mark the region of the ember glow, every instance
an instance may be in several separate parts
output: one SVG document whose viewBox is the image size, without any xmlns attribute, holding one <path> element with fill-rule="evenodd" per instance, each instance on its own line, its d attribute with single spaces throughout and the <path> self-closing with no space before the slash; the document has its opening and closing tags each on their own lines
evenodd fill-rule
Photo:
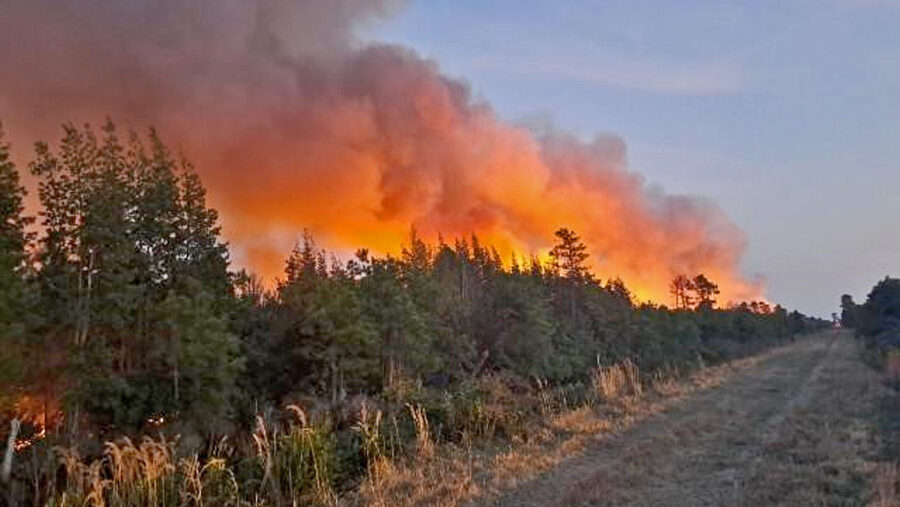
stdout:
<svg viewBox="0 0 900 507">
<path fill-rule="evenodd" d="M 553 128 L 537 132 L 501 121 L 489 105 L 475 99 L 465 84 L 441 74 L 436 64 L 403 47 L 360 43 L 353 34 L 363 25 L 397 7 L 379 0 L 324 0 L 301 2 L 278 0 L 197 2 L 185 0 L 112 2 L 108 0 L 12 0 L 0 8 L 0 54 L 5 76 L 0 82 L 0 116 L 22 132 L 11 132 L 13 141 L 53 136 L 53 126 L 68 119 L 100 121 L 106 114 L 137 127 L 153 124 L 197 165 L 222 216 L 225 230 L 240 263 L 271 279 L 281 273 L 284 257 L 305 227 L 327 247 L 347 252 L 359 247 L 396 253 L 412 225 L 426 238 L 476 235 L 505 256 L 541 254 L 553 243 L 553 231 L 562 226 L 578 231 L 591 249 L 595 272 L 602 278 L 621 277 L 639 298 L 668 302 L 668 283 L 675 275 L 704 273 L 722 286 L 722 300 L 757 298 L 761 289 L 741 276 L 738 265 L 745 246 L 742 234 L 715 205 L 701 199 L 665 194 L 628 169 L 624 142 L 611 135 L 585 142 Z"/>
<path fill-rule="evenodd" d="M 57 427 L 62 423 L 63 415 L 56 400 L 36 395 L 24 395 L 17 401 L 13 412 L 18 420 L 22 423 L 30 425 L 34 430 L 33 434 L 15 439 L 14 447 L 17 452 L 28 448 L 46 437 L 48 427 Z"/>
</svg>

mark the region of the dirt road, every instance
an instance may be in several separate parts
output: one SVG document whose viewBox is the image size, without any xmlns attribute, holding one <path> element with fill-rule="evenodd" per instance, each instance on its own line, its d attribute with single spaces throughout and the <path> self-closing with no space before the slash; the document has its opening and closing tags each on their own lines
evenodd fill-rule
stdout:
<svg viewBox="0 0 900 507">
<path fill-rule="evenodd" d="M 878 386 L 877 375 L 860 362 L 858 350 L 849 335 L 835 332 L 789 345 L 769 354 L 715 388 L 700 391 L 621 434 L 599 441 L 579 454 L 533 480 L 523 483 L 496 503 L 500 505 L 644 505 L 648 506 L 833 505 L 865 505 L 870 467 L 867 459 L 873 448 L 873 414 Z"/>
</svg>

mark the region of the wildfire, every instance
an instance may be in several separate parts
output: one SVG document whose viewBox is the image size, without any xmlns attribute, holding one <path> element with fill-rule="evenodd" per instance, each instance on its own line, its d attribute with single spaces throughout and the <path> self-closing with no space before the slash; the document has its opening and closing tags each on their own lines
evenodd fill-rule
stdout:
<svg viewBox="0 0 900 507">
<path fill-rule="evenodd" d="M 30 437 L 23 439 L 16 439 L 13 447 L 16 452 L 22 451 L 29 448 L 33 445 L 42 440 L 46 437 L 46 428 L 41 427 L 39 431 Z"/>
<path fill-rule="evenodd" d="M 590 248 L 594 272 L 602 278 L 620 277 L 639 298 L 667 302 L 669 281 L 678 274 L 704 274 L 720 285 L 722 301 L 758 298 L 762 289 L 741 276 L 739 266 L 744 247 L 743 235 L 717 207 L 701 199 L 667 194 L 628 168 L 625 145 L 618 137 L 603 135 L 587 142 L 548 127 L 538 132 L 501 121 L 489 105 L 474 98 L 465 84 L 441 74 L 436 64 L 400 46 L 359 43 L 354 34 L 360 24 L 386 13 L 393 2 L 379 0 L 226 2 L 211 10 L 196 2 L 57 0 L 13 0 L 17 7 L 0 19 L 0 57 L 10 78 L 0 80 L 0 92 L 9 124 L 45 136 L 47 112 L 55 119 L 112 117 L 142 125 L 153 124 L 197 165 L 211 191 L 212 204 L 221 209 L 225 233 L 236 250 L 238 262 L 270 279 L 281 274 L 284 258 L 305 227 L 327 247 L 346 253 L 363 246 L 382 253 L 397 253 L 412 225 L 427 239 L 466 237 L 473 233 L 508 259 L 512 252 L 540 255 L 553 244 L 553 232 L 563 226 L 577 231 Z"/>
<path fill-rule="evenodd" d="M 17 452 L 28 448 L 46 437 L 48 427 L 58 425 L 61 421 L 63 415 L 55 400 L 35 395 L 23 395 L 15 404 L 13 415 L 20 423 L 29 425 L 34 428 L 34 432 L 29 436 L 16 439 L 13 447 Z"/>
</svg>

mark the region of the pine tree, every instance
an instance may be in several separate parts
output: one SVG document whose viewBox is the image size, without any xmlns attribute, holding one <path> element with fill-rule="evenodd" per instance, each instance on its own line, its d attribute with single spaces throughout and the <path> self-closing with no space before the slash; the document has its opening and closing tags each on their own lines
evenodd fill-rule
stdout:
<svg viewBox="0 0 900 507">
<path fill-rule="evenodd" d="M 690 293 L 695 289 L 694 283 L 691 279 L 684 275 L 677 275 L 670 284 L 670 292 L 673 297 L 675 308 L 683 310 L 691 309 L 695 303 L 694 298 Z"/>
<path fill-rule="evenodd" d="M 171 396 L 162 408 L 165 413 L 176 413 L 185 421 L 204 431 L 215 430 L 221 431 L 231 416 L 237 378 L 243 366 L 237 338 L 228 330 L 227 322 L 215 307 L 213 297 L 201 291 L 195 296 L 177 295 L 173 292 L 155 308 L 156 318 L 161 325 L 158 337 L 165 340 L 167 369 L 169 373 L 168 385 Z"/>
<path fill-rule="evenodd" d="M 3 140 L 2 124 L 0 124 L 0 340 L 5 340 L 22 333 L 20 315 L 24 285 L 23 278 L 25 271 L 27 258 L 26 247 L 30 236 L 25 230 L 32 220 L 24 215 L 24 202 L 25 190 L 20 181 L 18 171 L 10 159 L 9 147 Z"/>
<path fill-rule="evenodd" d="M 46 144 L 38 144 L 32 171 L 38 178 L 44 230 L 40 243 L 40 270 L 38 280 L 44 313 L 39 332 L 44 338 L 46 359 L 65 351 L 65 371 L 72 429 L 76 428 L 84 411 L 94 421 L 133 426 L 141 424 L 152 413 L 172 414 L 180 411 L 180 400 L 159 396 L 177 369 L 196 360 L 208 364 L 232 365 L 233 350 L 223 345 L 206 350 L 188 346 L 171 361 L 171 337 L 196 336 L 196 319 L 207 323 L 210 330 L 221 337 L 196 339 L 214 344 L 216 339 L 228 341 L 227 333 L 219 329 L 217 322 L 226 322 L 232 296 L 226 244 L 220 241 L 216 212 L 206 206 L 204 187 L 187 162 L 176 162 L 158 136 L 151 130 L 149 151 L 139 137 L 132 133 L 127 144 L 120 143 L 114 124 L 106 122 L 99 140 L 91 128 L 65 125 L 57 156 Z M 198 315 L 179 313 L 169 301 L 178 301 L 184 308 L 197 309 Z M 223 365 L 222 378 L 234 379 Z M 214 386 L 221 392 L 231 392 L 221 385 Z"/>
<path fill-rule="evenodd" d="M 26 316 L 31 314 L 25 302 L 25 276 L 28 265 L 27 245 L 31 237 L 26 229 L 32 220 L 24 215 L 24 203 L 25 189 L 20 183 L 18 171 L 10 159 L 9 147 L 3 140 L 2 124 L 0 124 L 0 410 L 13 401 L 15 389 L 23 385 L 27 374 L 25 361 L 26 353 L 25 333 L 26 329 Z"/>
<path fill-rule="evenodd" d="M 701 274 L 695 276 L 691 282 L 690 286 L 696 293 L 696 299 L 698 308 L 705 309 L 710 309 L 714 307 L 716 302 L 714 296 L 718 295 L 720 292 L 718 285 L 709 280 L 705 275 Z"/>
<path fill-rule="evenodd" d="M 432 336 L 415 302 L 401 283 L 401 263 L 391 258 L 369 260 L 367 256 L 361 256 L 357 262 L 365 266 L 364 275 L 360 282 L 360 296 L 363 312 L 370 318 L 379 341 L 383 387 L 391 387 L 404 375 L 418 376 L 434 365 L 436 360 L 432 353 Z"/>
<path fill-rule="evenodd" d="M 588 268 L 585 263 L 589 256 L 586 245 L 582 243 L 580 237 L 574 232 L 566 228 L 562 228 L 554 232 L 559 241 L 550 252 L 550 256 L 553 262 L 553 266 L 564 276 L 568 279 L 574 282 L 582 282 L 589 281 L 592 277 Z"/>
<path fill-rule="evenodd" d="M 499 276 L 493 305 L 490 310 L 493 315 L 491 330 L 493 334 L 491 342 L 492 355 L 498 367 L 511 370 L 528 377 L 547 378 L 559 378 L 563 376 L 565 369 L 560 367 L 558 359 L 563 351 L 554 350 L 554 337 L 557 331 L 550 300 L 542 284 L 530 278 L 516 275 L 510 273 Z"/>
<path fill-rule="evenodd" d="M 230 289 L 230 281 L 228 273 L 228 252 L 227 245 L 220 241 L 221 230 L 218 224 L 218 212 L 206 205 L 206 191 L 198 175 L 189 163 L 183 162 L 180 180 L 180 218 L 177 223 L 178 233 L 178 244 L 177 255 L 180 265 L 175 271 L 176 280 L 186 276 L 200 282 L 204 290 L 219 297 L 225 297 Z"/>
<path fill-rule="evenodd" d="M 282 350 L 286 357 L 281 391 L 285 394 L 303 384 L 328 394 L 334 404 L 345 394 L 347 372 L 356 371 L 361 379 L 370 376 L 377 358 L 373 345 L 375 336 L 371 322 L 363 313 L 357 286 L 358 282 L 349 271 L 333 262 L 329 271 L 323 250 L 318 250 L 311 236 L 306 232 L 302 243 L 296 246 L 286 265 L 287 279 L 279 285 L 278 294 L 280 305 L 278 326 L 282 335 Z"/>
</svg>

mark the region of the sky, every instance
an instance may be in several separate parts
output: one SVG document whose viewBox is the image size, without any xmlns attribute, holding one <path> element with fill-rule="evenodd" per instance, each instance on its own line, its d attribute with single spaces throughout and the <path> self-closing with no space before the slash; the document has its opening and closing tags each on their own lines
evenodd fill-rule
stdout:
<svg viewBox="0 0 900 507">
<path fill-rule="evenodd" d="M 618 134 L 627 143 L 630 168 L 670 191 L 712 198 L 745 232 L 749 243 L 742 267 L 747 275 L 765 277 L 768 299 L 820 316 L 830 316 L 844 292 L 861 301 L 875 282 L 886 275 L 900 275 L 900 32 L 900 1 L 874 0 L 754 1 L 471 1 L 414 0 L 392 17 L 366 29 L 363 38 L 405 44 L 437 62 L 443 72 L 467 82 L 476 96 L 490 102 L 501 117 L 516 122 L 547 122 L 587 139 L 598 133 Z"/>
</svg>

